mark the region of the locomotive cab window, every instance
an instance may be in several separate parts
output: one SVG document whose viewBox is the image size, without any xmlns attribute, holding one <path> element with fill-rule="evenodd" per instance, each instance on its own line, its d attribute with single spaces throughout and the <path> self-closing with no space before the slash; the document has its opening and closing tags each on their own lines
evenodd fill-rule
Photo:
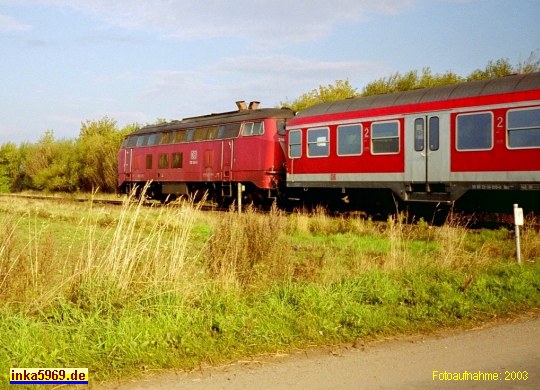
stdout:
<svg viewBox="0 0 540 390">
<path fill-rule="evenodd" d="M 532 109 L 525 109 L 508 111 L 507 118 L 507 142 L 509 148 L 536 148 L 540 147 L 540 108 L 534 108 Z"/>
<path fill-rule="evenodd" d="M 291 130 L 289 133 L 289 157 L 292 159 L 296 158 L 300 158 L 302 155 L 302 135 L 301 130 Z"/>
<path fill-rule="evenodd" d="M 395 121 L 390 122 L 385 122 L 373 123 L 371 127 L 371 149 L 373 154 L 394 154 L 399 152 L 399 122 Z"/>
<path fill-rule="evenodd" d="M 339 156 L 360 155 L 362 152 L 362 125 L 344 125 L 342 126 L 338 126 L 337 131 L 337 153 Z"/>
<path fill-rule="evenodd" d="M 457 126 L 456 131 L 457 143 L 456 141 L 457 150 L 462 151 L 488 150 L 492 149 L 493 143 L 493 117 L 491 113 L 477 113 L 473 114 L 463 114 L 457 116 Z"/>
<path fill-rule="evenodd" d="M 307 132 L 307 153 L 308 157 L 327 157 L 329 154 L 329 128 L 316 128 L 314 129 L 309 129 Z"/>
<path fill-rule="evenodd" d="M 248 123 L 244 123 L 243 132 L 242 130 L 242 135 L 247 136 L 258 135 L 262 135 L 264 132 L 264 127 L 263 122 L 246 122 Z"/>
<path fill-rule="evenodd" d="M 286 134 L 285 123 L 285 121 L 280 119 L 281 120 L 277 120 L 276 125 L 277 129 L 277 133 L 282 136 Z"/>
</svg>

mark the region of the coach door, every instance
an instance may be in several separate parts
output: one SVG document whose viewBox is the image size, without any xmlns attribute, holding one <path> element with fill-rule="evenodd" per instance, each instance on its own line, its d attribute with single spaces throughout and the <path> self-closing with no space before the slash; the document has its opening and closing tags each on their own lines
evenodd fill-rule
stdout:
<svg viewBox="0 0 540 390">
<path fill-rule="evenodd" d="M 410 116 L 406 118 L 405 146 L 406 148 L 406 178 L 410 183 L 417 184 L 426 183 L 426 191 L 430 190 L 429 183 L 439 183 L 448 182 L 450 175 L 450 117 L 449 113 L 443 112 L 435 114 Z"/>
</svg>

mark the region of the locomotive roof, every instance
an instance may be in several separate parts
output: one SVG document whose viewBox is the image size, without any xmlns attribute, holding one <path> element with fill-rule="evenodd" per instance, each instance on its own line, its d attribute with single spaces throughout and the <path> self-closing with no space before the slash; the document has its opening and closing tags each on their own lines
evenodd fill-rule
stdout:
<svg viewBox="0 0 540 390">
<path fill-rule="evenodd" d="M 180 129 L 188 129 L 198 127 L 224 124 L 242 121 L 257 120 L 267 118 L 283 118 L 287 119 L 294 116 L 294 112 L 286 108 L 261 108 L 259 109 L 249 109 L 226 112 L 186 118 L 165 123 L 146 126 L 132 133 L 133 134 L 144 134 L 148 133 L 172 131 Z"/>
<path fill-rule="evenodd" d="M 534 73 L 513 75 L 486 81 L 476 81 L 431 88 L 427 88 L 408 91 L 355 98 L 326 103 L 317 104 L 302 111 L 297 115 L 297 118 L 308 116 L 320 115 L 350 111 L 356 111 L 402 105 L 423 103 L 471 97 L 523 91 L 534 89 L 540 89 L 540 72 Z"/>
</svg>

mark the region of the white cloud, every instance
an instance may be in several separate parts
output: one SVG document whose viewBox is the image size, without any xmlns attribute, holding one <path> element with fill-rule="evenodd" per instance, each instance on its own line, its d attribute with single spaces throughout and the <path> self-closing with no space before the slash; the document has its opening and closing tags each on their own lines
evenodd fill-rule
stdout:
<svg viewBox="0 0 540 390">
<path fill-rule="evenodd" d="M 364 80 L 365 75 L 385 74 L 388 70 L 381 64 L 358 61 L 347 61 L 327 62 L 283 56 L 270 56 L 268 57 L 250 57 L 226 58 L 214 64 L 195 71 L 160 70 L 147 75 L 148 89 L 139 98 L 147 106 L 160 105 L 165 112 L 160 115 L 175 118 L 184 115 L 193 115 L 204 114 L 204 107 L 210 107 L 209 111 L 225 111 L 234 109 L 234 100 L 260 100 L 265 107 L 276 105 L 285 100 L 292 99 L 321 85 L 332 83 L 336 80 L 349 79 L 354 86 Z"/>
<path fill-rule="evenodd" d="M 66 7 L 74 9 L 97 18 L 107 25 L 128 29 L 157 31 L 162 34 L 188 40 L 218 37 L 235 37 L 261 43 L 279 42 L 284 43 L 308 41 L 318 38 L 328 33 L 337 24 L 364 20 L 374 15 L 396 13 L 410 6 L 415 0 L 304 0 L 300 1 L 280 0 L 119 0 L 112 1 L 107 0 L 18 0 L 18 4 L 37 4 Z"/>
<path fill-rule="evenodd" d="M 14 18 L 9 16 L 3 15 L 0 14 L 0 32 L 15 32 L 26 31 L 32 29 L 32 26 L 22 23 L 18 21 Z"/>
</svg>

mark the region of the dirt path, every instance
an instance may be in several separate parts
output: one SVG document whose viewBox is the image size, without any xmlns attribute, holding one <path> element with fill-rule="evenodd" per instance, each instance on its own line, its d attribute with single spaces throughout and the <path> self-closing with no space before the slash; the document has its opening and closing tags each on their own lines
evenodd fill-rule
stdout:
<svg viewBox="0 0 540 390">
<path fill-rule="evenodd" d="M 540 315 L 536 315 L 443 336 L 418 336 L 395 340 L 388 340 L 350 347 L 329 348 L 325 350 L 306 351 L 288 355 L 265 357 L 216 368 L 210 368 L 191 373 L 168 373 L 137 380 L 97 387 L 104 390 L 180 389 L 206 390 L 224 389 L 401 389 L 445 388 L 474 389 L 540 389 Z M 471 375 L 467 381 L 441 380 L 455 373 L 464 374 L 465 370 Z M 473 380 L 472 375 L 483 375 L 485 380 Z M 487 380 L 489 374 L 493 378 L 498 373 L 498 380 Z M 516 380 L 526 375 L 528 380 Z"/>
</svg>

